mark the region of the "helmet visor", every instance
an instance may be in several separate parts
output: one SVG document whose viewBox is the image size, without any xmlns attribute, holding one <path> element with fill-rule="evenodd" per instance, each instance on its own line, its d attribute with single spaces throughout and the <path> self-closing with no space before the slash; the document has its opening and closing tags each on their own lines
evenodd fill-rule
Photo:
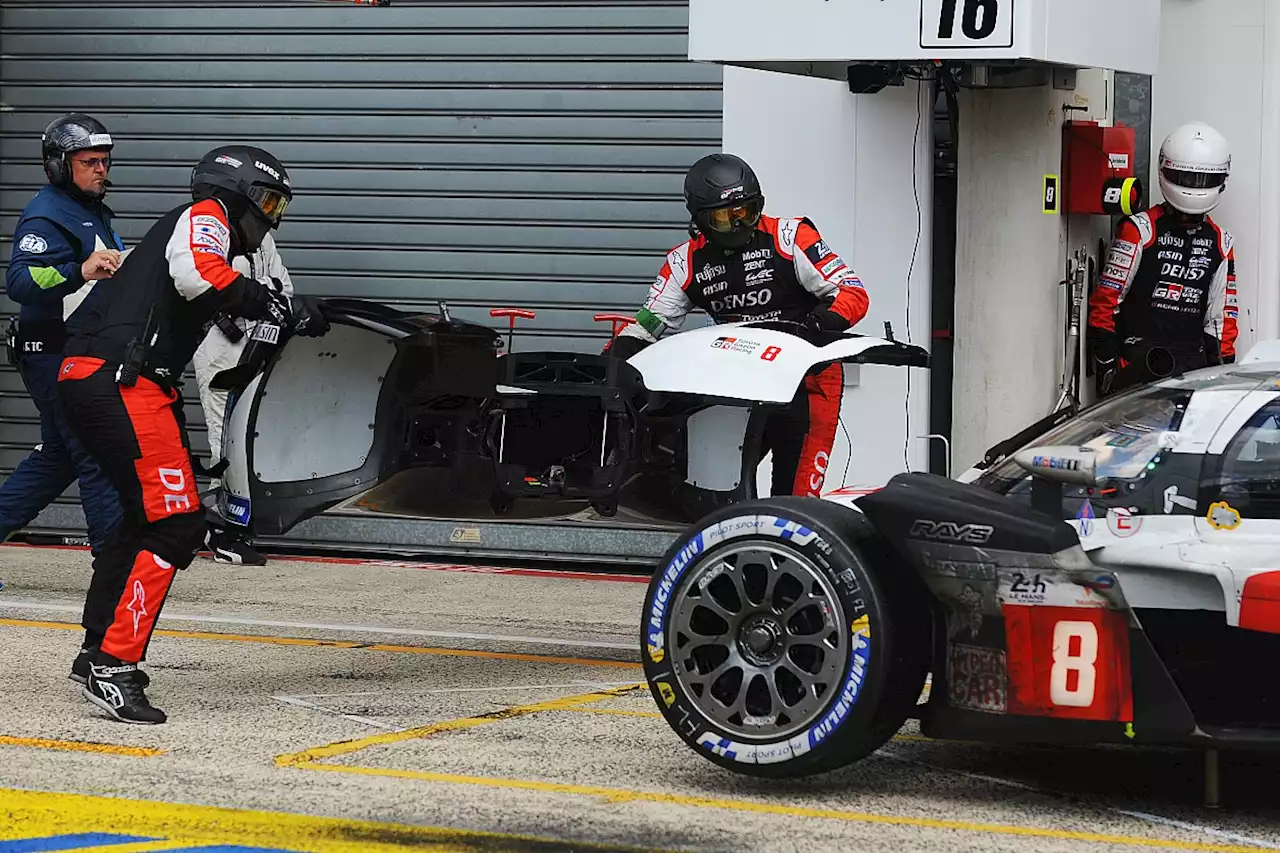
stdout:
<svg viewBox="0 0 1280 853">
<path fill-rule="evenodd" d="M 757 199 L 748 201 L 742 204 L 716 208 L 707 211 L 707 220 L 710 227 L 717 232 L 727 233 L 732 231 L 739 226 L 754 227 L 759 221 L 762 213 L 763 203 Z"/>
<path fill-rule="evenodd" d="M 281 192 L 261 186 L 253 186 L 248 193 L 249 197 L 274 225 L 278 225 L 282 219 L 290 199 Z"/>
<path fill-rule="evenodd" d="M 1166 166 L 1161 169 L 1162 176 L 1173 185 L 1187 189 L 1200 190 L 1218 188 L 1225 183 L 1228 175 L 1224 172 L 1216 172 L 1194 171 L 1179 169 L 1172 166 Z"/>
</svg>

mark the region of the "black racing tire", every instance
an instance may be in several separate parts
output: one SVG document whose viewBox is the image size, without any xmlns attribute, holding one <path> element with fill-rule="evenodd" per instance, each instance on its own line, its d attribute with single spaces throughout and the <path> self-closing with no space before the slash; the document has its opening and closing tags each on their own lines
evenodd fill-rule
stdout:
<svg viewBox="0 0 1280 853">
<path fill-rule="evenodd" d="M 835 503 L 807 497 L 781 497 L 748 501 L 715 511 L 687 529 L 663 555 L 647 590 L 641 625 L 642 660 L 648 684 L 659 711 L 685 744 L 710 761 L 740 774 L 773 778 L 805 777 L 848 765 L 876 751 L 896 733 L 912 713 L 930 668 L 931 622 L 928 592 L 916 574 L 900 561 L 861 513 Z"/>
</svg>

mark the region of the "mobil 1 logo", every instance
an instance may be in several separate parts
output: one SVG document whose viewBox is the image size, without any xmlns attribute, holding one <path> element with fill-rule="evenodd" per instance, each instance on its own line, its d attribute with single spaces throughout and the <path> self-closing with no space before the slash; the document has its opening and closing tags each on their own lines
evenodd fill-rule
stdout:
<svg viewBox="0 0 1280 853">
<path fill-rule="evenodd" d="M 1009 48 L 1013 46 L 1014 24 L 1014 0 L 921 0 L 920 47 L 925 48 L 961 49 L 968 48 Z"/>
</svg>

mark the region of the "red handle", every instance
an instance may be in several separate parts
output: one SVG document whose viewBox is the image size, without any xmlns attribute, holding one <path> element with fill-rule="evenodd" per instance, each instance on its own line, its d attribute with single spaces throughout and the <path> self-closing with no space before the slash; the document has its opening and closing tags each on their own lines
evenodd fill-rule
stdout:
<svg viewBox="0 0 1280 853">
<path fill-rule="evenodd" d="M 505 317 L 512 318 L 512 323 L 514 323 L 514 318 L 518 317 L 528 319 L 534 319 L 537 314 L 533 311 L 528 309 L 508 308 L 494 308 L 489 311 L 491 317 Z"/>
<path fill-rule="evenodd" d="M 627 315 L 615 313 L 600 313 L 593 316 L 596 322 L 603 322 L 608 321 L 612 323 L 611 340 L 615 339 L 620 331 L 627 326 L 636 322 L 635 318 Z"/>
</svg>

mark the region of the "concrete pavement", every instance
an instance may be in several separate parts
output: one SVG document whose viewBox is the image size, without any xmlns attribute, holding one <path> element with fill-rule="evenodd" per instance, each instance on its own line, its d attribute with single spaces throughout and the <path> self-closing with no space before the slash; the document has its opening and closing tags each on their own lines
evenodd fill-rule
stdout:
<svg viewBox="0 0 1280 853">
<path fill-rule="evenodd" d="M 0 546 L 0 645 L 10 700 L 0 707 L 0 851 L 52 849 L 63 841 L 9 848 L 15 838 L 107 832 L 92 849 L 389 849 L 488 850 L 669 849 L 717 851 L 924 850 L 968 851 L 1207 850 L 1280 849 L 1280 803 L 1274 795 L 1275 760 L 1229 757 L 1224 768 L 1224 809 L 1200 809 L 1200 765 L 1185 753 L 1120 750 L 1007 749 L 926 741 L 909 728 L 876 756 L 851 768 L 801 782 L 767 782 L 734 775 L 694 756 L 657 715 L 638 668 L 638 619 L 645 585 L 629 577 L 333 561 L 273 561 L 267 568 L 230 568 L 201 559 L 177 578 L 146 665 L 154 682 L 149 695 L 171 718 L 163 727 L 131 727 L 109 720 L 85 701 L 65 675 L 81 636 L 77 624 L 89 559 L 84 551 Z M 173 804 L 240 810 L 224 814 Z"/>
</svg>

